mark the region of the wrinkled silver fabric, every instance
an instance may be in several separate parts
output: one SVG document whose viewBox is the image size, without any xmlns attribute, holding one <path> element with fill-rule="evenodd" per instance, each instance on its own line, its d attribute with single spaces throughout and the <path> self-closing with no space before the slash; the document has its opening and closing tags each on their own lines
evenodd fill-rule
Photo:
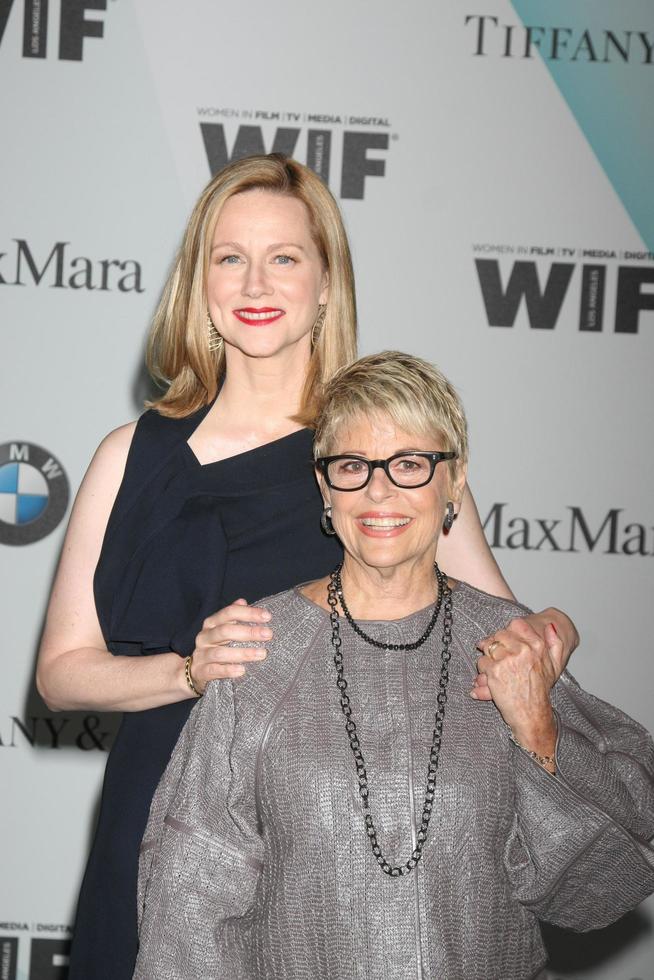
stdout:
<svg viewBox="0 0 654 980">
<path fill-rule="evenodd" d="M 551 697 L 558 717 L 557 776 L 552 777 L 512 742 L 494 704 L 475 702 L 468 696 L 476 670 L 476 642 L 525 610 L 459 583 L 453 593 L 454 628 L 448 699 L 434 810 L 422 862 L 410 876 L 393 880 L 378 870 L 364 828 L 354 766 L 336 690 L 328 614 L 294 590 L 264 601 L 273 614 L 274 638 L 266 661 L 250 668 L 243 681 L 212 683 L 189 719 L 154 798 L 142 848 L 139 879 L 140 949 L 134 978 L 144 980 L 537 980 L 546 966 L 538 919 L 584 931 L 612 922 L 654 890 L 654 747 L 645 730 L 621 712 L 581 690 L 568 674 L 559 681 Z M 428 642 L 415 652 L 386 652 L 367 645 L 342 623 L 345 671 L 368 773 L 372 812 L 385 856 L 395 864 L 407 860 L 414 845 L 422 807 L 440 664 L 440 621 Z M 431 612 L 427 609 L 398 622 L 366 624 L 374 637 L 394 642 L 419 637 Z"/>
</svg>

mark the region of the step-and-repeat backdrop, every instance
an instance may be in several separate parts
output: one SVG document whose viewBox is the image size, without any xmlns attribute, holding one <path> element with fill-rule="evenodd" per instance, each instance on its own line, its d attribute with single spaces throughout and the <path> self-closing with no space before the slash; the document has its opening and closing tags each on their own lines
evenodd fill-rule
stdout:
<svg viewBox="0 0 654 980">
<path fill-rule="evenodd" d="M 342 203 L 355 258 L 363 352 L 397 346 L 438 361 L 463 394 L 472 425 L 471 484 L 494 552 L 517 596 L 532 605 L 556 604 L 570 611 L 584 639 L 572 667 L 584 685 L 654 728 L 651 609 L 654 560 L 652 437 L 654 322 L 654 11 L 650 0 L 486 0 L 405 0 L 401 3 L 287 0 L 236 4 L 210 0 L 0 0 L 0 120 L 2 173 L 0 235 L 0 562 L 2 606 L 0 640 L 0 977 L 4 980 L 64 980 L 74 908 L 115 719 L 94 713 L 50 713 L 33 690 L 34 659 L 47 597 L 71 502 L 95 446 L 107 431 L 139 414 L 149 386 L 141 365 L 145 331 L 192 203 L 211 174 L 235 157 L 273 149 L 291 154 L 320 173 Z M 610 929 L 588 936 L 549 934 L 554 976 L 582 980 L 654 980 L 654 907 L 650 903 Z"/>
</svg>

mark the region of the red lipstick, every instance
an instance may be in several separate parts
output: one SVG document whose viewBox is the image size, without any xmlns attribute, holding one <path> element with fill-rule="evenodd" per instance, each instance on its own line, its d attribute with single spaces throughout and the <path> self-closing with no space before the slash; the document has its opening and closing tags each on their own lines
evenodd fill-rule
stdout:
<svg viewBox="0 0 654 980">
<path fill-rule="evenodd" d="M 263 307 L 259 308 L 247 308 L 234 309 L 233 313 L 239 321 L 249 326 L 261 327 L 269 325 L 275 322 L 285 315 L 285 311 L 278 308 Z"/>
</svg>

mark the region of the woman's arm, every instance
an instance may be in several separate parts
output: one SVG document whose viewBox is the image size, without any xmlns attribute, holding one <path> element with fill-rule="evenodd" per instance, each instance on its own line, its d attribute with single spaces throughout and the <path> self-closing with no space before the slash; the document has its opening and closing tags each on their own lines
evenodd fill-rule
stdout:
<svg viewBox="0 0 654 980">
<path fill-rule="evenodd" d="M 565 673 L 551 694 L 559 725 L 556 752 L 557 777 L 553 778 L 522 750 L 512 745 L 516 814 L 509 844 L 505 850 L 505 867 L 517 898 L 538 917 L 559 926 L 580 931 L 601 928 L 616 920 L 654 891 L 654 746 L 648 732 L 621 711 L 585 692 Z"/>
<path fill-rule="evenodd" d="M 466 484 L 462 505 L 450 534 L 440 534 L 437 556 L 439 562 L 448 575 L 466 582 L 483 591 L 501 598 L 516 599 L 504 578 L 485 537 L 476 505 L 470 489 Z M 555 608 L 549 607 L 543 611 L 526 616 L 525 620 L 540 638 L 545 642 L 545 632 L 549 624 L 553 624 L 563 645 L 566 661 L 579 644 L 579 636 L 574 624 L 566 614 Z M 480 700 L 490 700 L 485 677 L 482 673 L 476 680 L 476 697 Z"/>
<path fill-rule="evenodd" d="M 72 710 L 85 709 L 131 711 L 147 709 L 193 697 L 184 677 L 184 660 L 175 652 L 147 657 L 114 656 L 107 650 L 98 620 L 93 593 L 93 579 L 110 513 L 121 482 L 135 424 L 130 424 L 115 430 L 100 445 L 83 480 L 73 508 L 50 600 L 37 665 L 36 682 L 39 692 L 51 710 Z M 230 640 L 265 640 L 264 611 L 240 602 L 211 617 L 198 637 L 194 663 L 194 675 L 202 689 L 209 679 L 243 674 L 242 661 L 260 659 L 265 650 L 249 648 L 231 649 L 221 645 Z M 245 625 L 237 621 L 261 621 L 261 626 Z"/>
<path fill-rule="evenodd" d="M 509 762 L 513 779 L 515 819 L 505 853 L 505 866 L 517 899 L 541 919 L 579 931 L 603 927 L 636 905 L 654 889 L 654 851 L 650 842 L 654 834 L 654 744 L 646 731 L 624 713 L 583 691 L 565 671 L 565 657 L 561 640 L 550 627 L 544 644 L 522 619 L 510 622 L 510 630 L 495 630 L 494 639 L 481 641 L 485 652 L 478 660 L 478 670 L 486 676 L 491 697 L 517 744 L 511 744 Z M 522 634 L 522 642 L 514 648 L 511 636 Z"/>
<path fill-rule="evenodd" d="M 461 506 L 452 530 L 447 534 L 443 533 L 439 538 L 437 556 L 439 562 L 447 574 L 492 595 L 513 600 L 515 597 L 503 576 L 485 537 L 476 504 L 467 484 Z"/>
</svg>

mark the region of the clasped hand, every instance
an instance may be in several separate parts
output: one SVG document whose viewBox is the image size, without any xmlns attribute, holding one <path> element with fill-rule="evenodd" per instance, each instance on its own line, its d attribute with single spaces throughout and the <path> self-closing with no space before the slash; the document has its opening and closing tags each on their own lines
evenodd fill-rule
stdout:
<svg viewBox="0 0 654 980">
<path fill-rule="evenodd" d="M 556 724 L 550 700 L 550 692 L 565 668 L 570 655 L 553 624 L 546 623 L 541 637 L 527 619 L 514 619 L 506 627 L 481 641 L 478 646 L 482 653 L 477 662 L 478 674 L 470 695 L 477 700 L 492 700 L 519 743 L 529 750 L 546 756 L 553 755 L 556 739 Z"/>
</svg>

